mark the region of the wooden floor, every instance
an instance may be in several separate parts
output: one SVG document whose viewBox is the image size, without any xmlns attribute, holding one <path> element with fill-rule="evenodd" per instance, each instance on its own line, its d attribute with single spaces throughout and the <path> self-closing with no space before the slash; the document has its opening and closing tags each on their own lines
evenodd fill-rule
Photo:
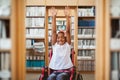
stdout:
<svg viewBox="0 0 120 80">
<path fill-rule="evenodd" d="M 83 78 L 83 80 L 95 80 L 95 75 L 93 74 L 82 74 Z"/>
<path fill-rule="evenodd" d="M 26 76 L 26 80 L 39 80 L 39 76 L 41 75 L 38 74 L 27 74 Z M 95 78 L 94 74 L 82 74 L 83 78 L 83 80 L 95 80 Z"/>
</svg>

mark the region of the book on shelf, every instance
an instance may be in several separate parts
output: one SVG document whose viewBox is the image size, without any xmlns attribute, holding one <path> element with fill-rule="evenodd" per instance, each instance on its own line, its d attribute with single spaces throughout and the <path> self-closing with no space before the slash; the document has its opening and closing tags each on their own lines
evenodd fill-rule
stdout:
<svg viewBox="0 0 120 80">
<path fill-rule="evenodd" d="M 95 49 L 95 40 L 91 40 L 87 39 L 84 40 L 80 39 L 82 40 L 78 40 L 78 49 Z"/>
<path fill-rule="evenodd" d="M 9 36 L 6 36 L 10 33 L 7 33 L 7 29 L 6 26 L 5 21 L 0 20 L 0 49 L 6 49 L 4 50 L 8 49 L 8 51 L 11 47 L 11 39 L 7 37 Z M 6 44 L 6 45 L 5 46 L 5 44 Z"/>
<path fill-rule="evenodd" d="M 26 38 L 44 38 L 45 34 L 45 29 L 26 29 Z"/>
<path fill-rule="evenodd" d="M 79 49 L 77 58 L 78 60 L 81 59 L 95 59 L 95 50 L 80 50 Z"/>
<path fill-rule="evenodd" d="M 26 65 L 27 69 L 32 69 L 36 70 L 37 69 L 41 69 L 41 67 L 45 66 L 45 63 L 44 56 L 26 56 Z"/>
<path fill-rule="evenodd" d="M 120 79 L 119 75 L 120 77 L 120 70 L 119 72 L 120 68 L 120 52 L 112 52 L 111 57 L 111 80 L 119 80 Z"/>
<path fill-rule="evenodd" d="M 10 67 L 11 69 L 10 64 L 10 54 L 8 53 L 0 53 L 0 78 L 4 78 L 9 79 L 11 76 Z"/>
<path fill-rule="evenodd" d="M 110 12 L 111 16 L 115 17 L 119 17 L 120 15 L 120 7 L 118 6 L 120 6 L 119 2 L 120 4 L 119 0 L 111 0 L 110 8 Z"/>
<path fill-rule="evenodd" d="M 44 42 L 35 42 L 33 45 L 33 49 L 36 51 L 34 52 L 43 53 L 45 52 L 45 47 Z"/>
<path fill-rule="evenodd" d="M 94 32 L 95 34 L 94 30 L 95 31 L 94 29 L 90 29 L 80 28 L 82 29 L 78 29 L 78 38 L 94 38 L 95 36 Z"/>
<path fill-rule="evenodd" d="M 81 7 L 83 8 L 78 8 L 78 16 L 80 17 L 81 16 L 85 16 L 83 17 L 88 16 L 95 16 L 95 7 L 92 6 L 88 8 Z"/>
<path fill-rule="evenodd" d="M 1 0 L 0 3 L 0 16 L 10 16 L 11 8 L 11 0 Z"/>
<path fill-rule="evenodd" d="M 120 20 L 118 19 L 113 20 L 115 19 L 111 20 L 112 26 L 111 30 L 113 30 L 111 32 L 112 36 L 111 34 L 110 44 L 110 48 L 113 50 L 120 50 L 120 44 L 119 46 L 120 42 Z"/>
<path fill-rule="evenodd" d="M 78 71 L 94 71 L 95 70 L 94 65 L 95 67 L 95 61 L 91 60 L 79 60 L 78 63 Z"/>
<path fill-rule="evenodd" d="M 11 39 L 9 38 L 2 39 L 4 38 L 0 39 L 0 49 L 3 50 L 1 49 L 6 50 L 10 50 L 11 48 Z M 5 46 L 5 44 L 6 44 L 6 45 Z"/>
<path fill-rule="evenodd" d="M 87 27 L 85 26 L 90 27 L 95 27 L 95 20 L 78 20 L 78 26 Z"/>
<path fill-rule="evenodd" d="M 111 38 L 110 41 L 110 46 L 111 50 L 120 50 L 120 39 L 116 38 Z"/>
<path fill-rule="evenodd" d="M 37 17 L 39 18 L 26 18 L 26 22 L 25 23 L 26 27 L 44 27 L 45 23 L 45 18 L 41 18 Z"/>
<path fill-rule="evenodd" d="M 28 6 L 30 7 L 26 7 L 26 16 L 45 16 L 45 7 L 41 6 L 37 7 L 30 6 L 32 7 Z"/>
</svg>

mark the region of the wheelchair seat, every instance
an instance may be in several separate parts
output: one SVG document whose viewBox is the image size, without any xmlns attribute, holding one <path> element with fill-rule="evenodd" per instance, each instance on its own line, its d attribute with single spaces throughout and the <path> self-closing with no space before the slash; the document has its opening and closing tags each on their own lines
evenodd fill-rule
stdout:
<svg viewBox="0 0 120 80">
<path fill-rule="evenodd" d="M 47 80 L 47 79 L 49 75 L 50 74 L 55 70 L 50 69 L 46 66 L 41 69 L 41 73 L 39 79 L 40 80 Z M 74 66 L 73 67 L 68 70 L 66 70 L 70 72 L 70 76 L 69 80 L 75 80 L 76 71 L 76 67 Z M 74 56 L 75 52 L 73 48 L 71 51 L 71 56 L 70 54 L 71 60 L 73 64 L 74 65 Z M 51 61 L 52 55 L 52 49 L 51 49 L 49 55 Z M 65 72 L 65 70 L 61 70 L 61 72 Z"/>
</svg>

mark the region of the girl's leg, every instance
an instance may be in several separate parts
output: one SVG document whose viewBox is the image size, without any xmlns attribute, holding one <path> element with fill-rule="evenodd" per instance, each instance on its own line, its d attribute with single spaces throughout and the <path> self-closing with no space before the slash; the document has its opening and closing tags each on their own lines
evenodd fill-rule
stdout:
<svg viewBox="0 0 120 80">
<path fill-rule="evenodd" d="M 56 80 L 69 80 L 69 76 L 70 78 L 69 73 L 67 73 L 63 72 L 63 73 L 58 74 L 56 78 Z"/>
<path fill-rule="evenodd" d="M 56 74 L 52 73 L 52 75 L 51 73 L 47 79 L 48 80 L 56 80 Z"/>
</svg>

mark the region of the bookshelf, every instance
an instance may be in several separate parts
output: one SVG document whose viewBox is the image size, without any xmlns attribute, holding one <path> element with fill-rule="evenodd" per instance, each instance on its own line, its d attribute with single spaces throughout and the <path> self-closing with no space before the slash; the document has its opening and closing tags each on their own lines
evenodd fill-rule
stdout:
<svg viewBox="0 0 120 80">
<path fill-rule="evenodd" d="M 46 15 L 45 16 L 46 12 L 46 8 L 45 6 L 37 5 L 27 5 L 26 8 L 26 72 L 36 72 L 41 71 L 41 68 L 46 65 L 45 54 L 46 56 L 46 46 L 45 48 L 46 40 L 45 35 L 46 29 L 45 25 Z"/>
<path fill-rule="evenodd" d="M 50 44 L 51 40 L 51 15 L 49 11 L 49 10 L 52 6 L 56 6 L 54 7 L 59 11 L 56 17 L 56 21 L 61 22 L 62 22 L 61 25 L 58 24 L 58 26 L 65 26 L 64 24 L 65 22 L 65 17 L 63 11 L 64 7 L 68 5 L 71 9 L 71 31 L 72 35 L 71 37 L 73 38 L 72 42 L 74 42 L 72 47 L 74 48 L 76 54 L 75 55 L 75 59 L 74 57 L 75 65 L 78 67 L 76 68 L 81 68 L 78 65 L 79 59 L 77 59 L 79 51 L 87 51 L 87 52 L 92 54 L 92 58 L 90 60 L 86 59 L 80 60 L 86 63 L 88 63 L 88 64 L 93 62 L 94 64 L 95 65 L 95 58 L 96 58 L 95 56 L 97 52 L 95 52 L 96 48 L 95 46 L 96 44 L 96 38 L 95 34 L 96 30 L 96 25 L 94 26 L 90 26 L 90 28 L 87 24 L 87 26 L 83 25 L 85 26 L 79 26 L 78 23 L 79 20 L 86 20 L 95 22 L 96 16 L 94 11 L 94 16 L 92 12 L 91 16 L 92 15 L 91 17 L 90 14 L 85 16 L 78 16 L 78 10 L 81 8 L 89 8 L 93 10 L 95 10 L 96 6 L 95 8 L 95 0 L 87 1 L 89 0 L 81 0 L 83 1 L 79 0 L 69 1 L 70 0 L 64 1 L 66 0 L 61 1 L 57 0 L 44 0 L 46 1 L 42 0 L 41 1 L 37 0 L 26 0 L 27 2 L 26 1 L 26 6 L 31 7 L 29 6 L 33 7 L 44 6 L 46 7 L 45 22 L 45 28 L 39 27 L 34 28 L 34 25 L 33 27 L 27 26 L 26 29 L 45 29 L 45 39 L 43 38 L 44 39 L 34 38 L 26 38 L 26 40 L 34 39 L 38 40 L 45 41 L 45 51 L 46 49 L 45 56 L 45 64 L 47 67 L 49 62 L 48 59 L 49 51 L 51 48 Z M 92 47 L 90 48 L 78 48 L 79 42 L 81 42 L 82 39 L 86 46 L 87 41 L 89 45 L 90 44 L 91 45 L 86 47 Z M 78 30 L 81 30 L 82 28 L 83 32 L 84 33 L 88 32 L 87 34 L 91 33 L 89 34 L 91 35 L 87 35 L 84 37 L 82 37 L 83 35 L 78 36 L 79 32 Z M 94 73 L 95 71 L 95 69 L 94 70 L 92 69 L 91 71 L 89 70 L 80 71 L 80 72 L 85 73 Z M 26 18 L 44 18 L 44 16 L 26 16 Z M 95 53 L 91 53 L 92 50 Z M 94 65 L 93 69 L 94 68 L 96 67 Z M 97 40 L 99 41 L 98 38 Z M 31 71 L 33 70 L 28 70 Z M 72 21 L 73 19 L 73 23 Z M 64 27 L 60 27 L 62 28 Z M 69 4 L 66 4 L 67 3 Z"/>
<path fill-rule="evenodd" d="M 120 44 L 119 46 L 120 42 L 120 9 L 119 11 L 120 7 L 118 6 L 120 6 L 119 2 L 120 4 L 120 1 L 118 0 L 114 0 L 116 1 L 112 0 L 110 1 L 109 2 L 109 11 L 110 9 L 109 13 L 110 17 L 109 16 L 110 21 L 110 25 L 109 23 L 110 27 L 110 54 L 109 52 L 110 56 L 110 75 L 109 73 L 110 77 L 109 75 L 110 80 L 119 80 L 120 79 L 119 77 L 120 71 L 119 73 L 120 65 L 120 60 L 119 62 L 120 58 Z"/>
<path fill-rule="evenodd" d="M 7 0 L 2 0 L 0 4 L 0 79 L 4 79 L 5 78 L 8 80 L 12 79 L 14 77 L 11 75 L 13 72 L 11 69 L 11 67 L 14 67 L 9 64 L 13 63 L 11 59 L 12 55 L 11 50 L 12 52 L 12 47 L 11 49 L 12 45 L 12 41 L 11 32 L 11 28 L 10 21 L 13 19 L 9 18 L 12 16 L 9 14 L 13 13 L 9 10 L 13 7 L 9 7 L 11 6 L 11 2 L 10 4 L 11 1 Z M 3 12 L 3 11 L 5 8 L 6 10 Z M 7 1 L 7 3 L 4 2 Z M 8 7 L 10 8 L 7 8 Z"/>
<path fill-rule="evenodd" d="M 24 67 L 25 66 L 21 64 L 21 60 L 24 65 L 24 63 L 24 58 L 20 56 L 21 53 L 23 53 L 23 55 L 21 56 L 24 56 L 24 48 L 23 50 L 24 46 L 23 48 L 24 42 L 23 37 L 21 37 L 21 35 L 24 36 L 22 33 L 23 31 L 24 33 L 24 31 L 23 27 L 20 26 L 24 26 L 24 22 L 23 22 L 24 17 L 23 13 L 24 14 L 24 2 L 20 0 L 1 0 L 0 5 L 0 80 L 21 80 L 21 79 L 23 80 L 23 78 L 25 74 L 23 73 L 24 71 Z M 19 41 L 20 43 L 22 45 L 19 45 Z M 19 12 L 22 11 L 23 11 L 23 12 Z M 22 71 L 22 75 L 21 73 Z M 19 39 L 21 40 L 18 40 Z"/>
<path fill-rule="evenodd" d="M 95 34 L 95 6 L 90 6 L 86 5 L 88 6 L 78 6 L 78 26 L 77 30 L 78 34 L 78 48 L 77 55 L 77 59 L 78 63 L 77 61 L 78 71 L 80 71 L 82 73 L 94 73 L 95 69 L 95 53 L 96 55 L 95 51 L 96 47 L 95 46 L 95 37 L 96 39 Z"/>
<path fill-rule="evenodd" d="M 118 46 L 120 41 L 118 37 L 115 37 L 115 36 L 119 29 L 119 19 L 120 15 L 117 14 L 120 14 L 119 10 L 116 9 L 120 8 L 118 6 L 120 2 L 119 0 L 104 0 L 100 1 L 97 1 L 96 7 L 97 9 L 96 13 L 97 13 L 96 19 L 96 23 L 98 27 L 96 32 L 97 32 L 97 37 L 96 39 L 100 41 L 96 43 L 97 47 L 97 50 L 96 51 L 98 55 L 96 55 L 96 79 L 99 80 L 119 80 L 119 74 L 118 76 L 119 72 L 118 70 L 119 68 L 119 59 L 120 47 Z M 98 33 L 97 31 L 100 31 L 102 33 Z M 101 6 L 103 7 L 100 7 Z M 100 78 L 102 79 L 99 79 Z"/>
</svg>

